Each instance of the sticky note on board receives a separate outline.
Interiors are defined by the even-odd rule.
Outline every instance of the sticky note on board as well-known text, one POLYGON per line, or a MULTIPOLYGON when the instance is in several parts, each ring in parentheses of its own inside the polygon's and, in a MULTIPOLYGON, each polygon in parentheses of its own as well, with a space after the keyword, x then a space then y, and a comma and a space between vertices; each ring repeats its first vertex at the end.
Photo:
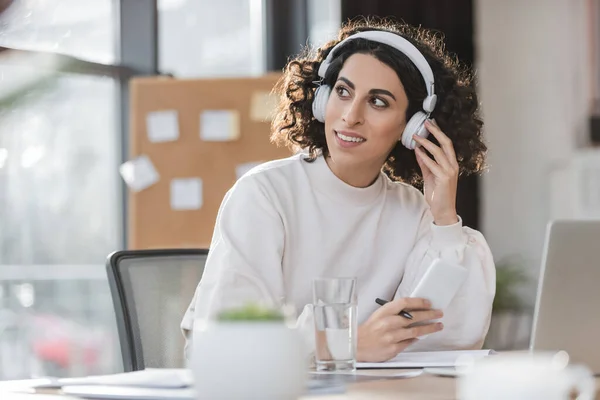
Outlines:
POLYGON ((141 155, 122 164, 119 168, 120 174, 127 185, 133 192, 138 192, 151 186, 159 181, 159 175, 157 171, 149 157, 145 155, 141 155))
POLYGON ((263 91, 257 91, 252 94, 251 98, 250 113, 250 117, 252 121, 261 122, 268 122, 272 119, 276 109, 278 102, 278 97, 274 93, 263 91))
POLYGON ((236 179, 240 178, 252 169, 257 166, 263 163, 262 161, 258 162, 252 162, 244 163, 237 165, 235 169, 236 171, 236 179))
POLYGON ((240 135, 240 123, 239 112, 236 110, 204 110, 200 115, 200 138, 205 141, 231 141, 239 139, 240 135))
POLYGON ((178 113, 174 110, 163 110, 161 111, 157 111, 149 112, 146 116, 146 123, 147 135, 150 142, 157 143, 172 141, 178 140, 179 135, 178 113))
POLYGON ((201 208, 203 204, 203 186, 201 178, 178 178, 176 179, 172 179, 170 183, 170 201, 171 209, 176 210, 197 210, 201 208))

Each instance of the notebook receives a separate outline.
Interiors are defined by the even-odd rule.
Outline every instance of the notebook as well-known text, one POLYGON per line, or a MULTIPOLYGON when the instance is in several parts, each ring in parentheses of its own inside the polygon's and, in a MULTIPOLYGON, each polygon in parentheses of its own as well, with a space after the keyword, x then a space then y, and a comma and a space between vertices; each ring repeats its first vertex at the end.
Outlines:
POLYGON ((470 362, 493 354, 493 350, 464 350, 462 351, 441 351, 419 352, 404 352, 399 354, 390 361, 373 363, 369 362, 357 362, 357 369, 382 368, 421 368, 444 367, 452 367, 470 362))

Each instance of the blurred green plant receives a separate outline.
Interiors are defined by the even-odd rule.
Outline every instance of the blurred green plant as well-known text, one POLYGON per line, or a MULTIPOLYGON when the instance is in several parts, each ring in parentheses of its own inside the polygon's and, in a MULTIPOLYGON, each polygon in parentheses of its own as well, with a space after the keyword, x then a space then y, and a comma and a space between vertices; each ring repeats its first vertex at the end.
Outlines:
POLYGON ((493 304, 493 313, 512 312, 520 312, 526 309, 527 306, 518 291, 521 287, 528 283, 530 279, 526 272, 525 263, 520 257, 508 257, 496 263, 496 292, 493 304))
POLYGON ((284 321, 284 314, 276 309, 263 306, 254 303, 250 303, 242 307, 234 308, 222 311, 217 317, 217 321, 236 321, 240 322, 245 321, 284 321))

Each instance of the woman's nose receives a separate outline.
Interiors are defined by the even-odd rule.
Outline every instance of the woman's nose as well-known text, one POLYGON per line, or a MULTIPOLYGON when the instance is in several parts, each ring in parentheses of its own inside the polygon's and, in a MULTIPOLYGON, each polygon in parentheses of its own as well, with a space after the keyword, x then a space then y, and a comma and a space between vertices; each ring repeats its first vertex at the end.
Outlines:
POLYGON ((357 101, 352 101, 346 108, 342 118, 347 125, 350 126, 361 124, 364 122, 364 111, 362 105, 357 101))

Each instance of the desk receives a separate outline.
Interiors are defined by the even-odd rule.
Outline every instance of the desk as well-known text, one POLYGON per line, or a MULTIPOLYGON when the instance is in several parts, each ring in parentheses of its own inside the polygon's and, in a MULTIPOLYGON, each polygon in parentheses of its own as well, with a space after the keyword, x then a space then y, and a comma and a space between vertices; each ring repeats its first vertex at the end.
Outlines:
MULTIPOLYGON (((403 400, 452 400, 456 399, 455 392, 456 379, 452 378, 447 378, 428 375, 425 374, 416 378, 387 380, 372 381, 353 384, 349 385, 347 393, 337 395, 315 396, 303 397, 299 400, 397 400, 401 394, 403 400)), ((4 392, 1 397, 4 400, 76 400, 76 398, 55 394, 13 394, 7 395, 4 392)), ((600 389, 600 378, 596 378, 597 385, 600 389)), ((600 392, 595 398, 600 400, 600 392)))
POLYGON ((301 400, 394 400, 398 399, 400 394, 402 395, 402 400, 451 400, 455 399, 455 384, 456 380, 453 378, 445 378, 425 374, 415 378, 401 379, 391 379, 358 383, 349 385, 347 393, 338 395, 305 397, 301 400))

